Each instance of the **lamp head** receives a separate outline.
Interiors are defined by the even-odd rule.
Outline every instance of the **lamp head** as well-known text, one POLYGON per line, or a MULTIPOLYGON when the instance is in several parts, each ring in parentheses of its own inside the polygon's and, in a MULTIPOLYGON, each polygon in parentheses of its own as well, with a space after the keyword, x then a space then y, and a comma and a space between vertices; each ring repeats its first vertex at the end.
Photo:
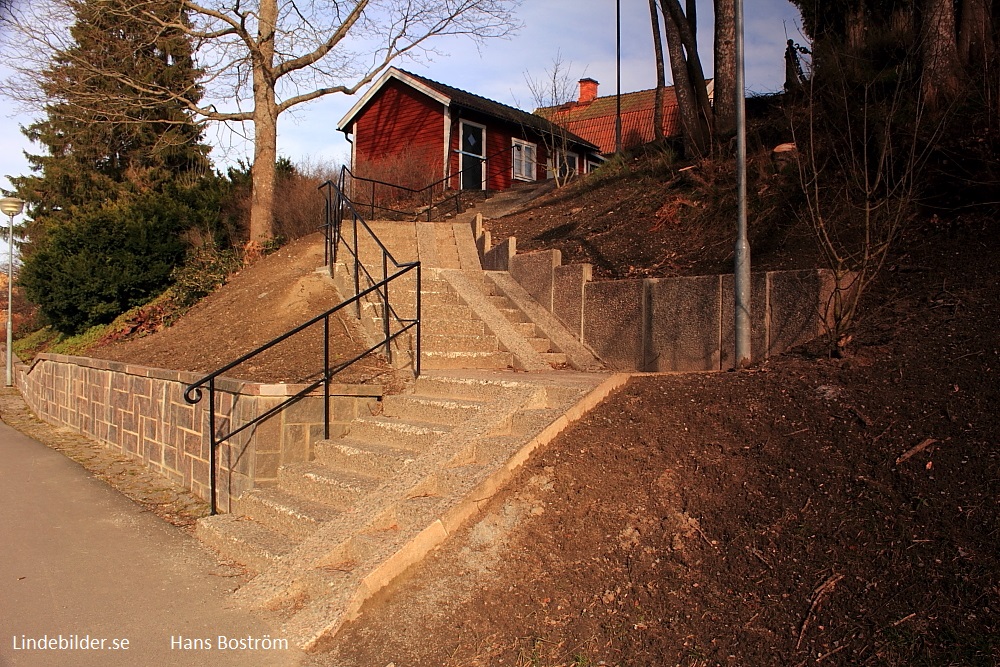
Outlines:
POLYGON ((18 198, 12 197, 6 197, 1 199, 0 200, 0 211, 9 216, 14 216, 18 215, 22 212, 24 205, 24 201, 18 198))

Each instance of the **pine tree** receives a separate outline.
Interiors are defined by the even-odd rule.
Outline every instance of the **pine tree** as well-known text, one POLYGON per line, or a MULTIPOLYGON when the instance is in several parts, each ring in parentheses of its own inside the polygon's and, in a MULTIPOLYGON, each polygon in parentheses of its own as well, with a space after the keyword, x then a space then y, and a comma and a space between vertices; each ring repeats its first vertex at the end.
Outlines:
POLYGON ((33 141, 46 149, 45 154, 27 156, 34 174, 13 179, 17 195, 28 203, 29 217, 23 251, 27 256, 52 225, 64 224, 74 216, 144 194, 160 192, 169 185, 193 182, 193 178, 208 171, 208 147, 201 143, 202 130, 177 97, 197 101, 200 95, 190 39, 180 28, 186 23, 181 0, 75 0, 72 5, 76 21, 69 31, 73 44, 52 56, 50 67, 42 75, 41 87, 50 102, 45 106, 46 118, 21 130, 33 141), (125 78, 143 80, 148 88, 144 95, 120 81, 125 78))

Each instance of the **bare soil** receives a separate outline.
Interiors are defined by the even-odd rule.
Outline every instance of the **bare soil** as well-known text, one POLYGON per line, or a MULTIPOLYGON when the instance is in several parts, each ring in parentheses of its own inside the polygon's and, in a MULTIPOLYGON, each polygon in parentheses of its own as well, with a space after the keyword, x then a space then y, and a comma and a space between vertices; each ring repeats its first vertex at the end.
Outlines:
MULTIPOLYGON (((973 217, 926 223, 903 241, 867 302, 844 358, 831 359, 823 341, 744 372, 638 377, 530 459, 512 485, 492 499, 481 520, 464 529, 367 606, 362 616, 312 658, 313 664, 343 667, 517 665, 1000 665, 1000 434, 995 413, 1000 401, 1000 287, 994 253, 1000 238, 994 219, 973 217)), ((531 210, 489 223, 496 239, 514 233, 521 248, 560 247, 566 261, 592 261, 599 276, 615 277, 725 271, 730 251, 722 228, 691 214, 677 192, 662 198, 663 175, 621 180, 622 201, 587 191, 553 193, 531 210)), ((311 273, 320 263, 308 240, 263 259, 169 329, 142 340, 100 349, 97 356, 190 370, 210 370, 331 304, 333 297, 311 273)), ((766 222, 756 219, 755 269, 815 266, 815 250, 808 238, 766 222)), ((300 379, 314 372, 303 349, 294 348, 258 368, 244 370, 251 379, 300 379)), ((343 323, 340 350, 354 349, 360 337, 343 323)), ((373 363, 366 375, 376 378, 385 368, 373 363)))
MULTIPOLYGON (((735 175, 732 166, 718 161, 706 161, 678 171, 675 165, 661 158, 639 155, 628 158, 614 170, 610 168, 538 198, 532 207, 485 223, 496 241, 515 235, 519 252, 558 248, 564 263, 591 263, 596 280, 732 273, 737 208, 735 175)), ((815 267, 820 258, 813 236, 788 210, 788 199, 795 196, 792 174, 766 157, 753 160, 755 196, 749 201, 748 232, 752 246, 754 270, 802 269, 815 267)))
MULTIPOLYGON (((300 239, 263 258, 230 278, 226 285, 197 304, 172 326, 143 337, 91 348, 90 356, 160 368, 210 373, 338 304, 341 300, 329 279, 316 272, 323 264, 323 238, 317 233, 300 239)), ((258 382, 293 383, 312 381, 318 378, 323 368, 323 326, 321 322, 226 373, 230 377, 258 382)), ((353 318, 337 315, 330 321, 330 346, 332 362, 348 360, 368 347, 353 318)), ((338 374, 340 382, 395 382, 391 369, 374 355, 338 374)))
POLYGON ((636 377, 526 464, 514 483, 492 500, 482 521, 466 528, 375 601, 315 659, 315 664, 346 666, 535 665, 999 665, 1000 661, 1000 434, 994 412, 1000 401, 997 269, 989 252, 998 239, 995 222, 978 219, 928 227, 910 237, 872 295, 846 359, 830 359, 821 344, 738 373, 636 377))

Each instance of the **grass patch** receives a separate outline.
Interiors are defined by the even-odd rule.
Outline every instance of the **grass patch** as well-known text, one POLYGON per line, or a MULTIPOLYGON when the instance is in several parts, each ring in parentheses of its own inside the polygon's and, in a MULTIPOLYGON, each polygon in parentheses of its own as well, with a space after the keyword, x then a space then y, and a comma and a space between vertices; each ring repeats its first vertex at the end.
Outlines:
POLYGON ((32 332, 13 343, 13 351, 24 363, 30 363, 38 354, 45 353, 59 354, 75 356, 83 356, 96 343, 104 338, 111 325, 97 325, 79 334, 70 336, 60 333, 50 326, 32 332))

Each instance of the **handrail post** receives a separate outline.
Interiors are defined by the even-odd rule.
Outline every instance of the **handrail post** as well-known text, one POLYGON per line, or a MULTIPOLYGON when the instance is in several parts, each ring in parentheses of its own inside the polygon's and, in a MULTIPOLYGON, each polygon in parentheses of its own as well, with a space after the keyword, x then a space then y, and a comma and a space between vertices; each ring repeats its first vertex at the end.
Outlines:
POLYGON ((391 364, 391 348, 390 335, 389 312, 389 284, 387 280, 388 276, 388 259, 386 253, 383 252, 382 258, 383 282, 384 280, 383 293, 383 330, 385 339, 385 354, 387 359, 391 364))
MULTIPOLYGON (((358 240, 358 219, 356 214, 352 215, 353 227, 354 264, 354 272, 355 294, 360 293, 360 262, 358 240)), ((356 307, 357 318, 361 319, 361 304, 358 300, 356 307)))
POLYGON ((375 203, 376 189, 376 185, 374 181, 372 181, 371 186, 370 215, 370 220, 373 220, 375 216, 375 203))
POLYGON ((416 347, 415 374, 416 378, 420 376, 421 355, 421 297, 422 284, 421 265, 419 262, 416 267, 416 280, 417 284, 416 291, 416 347))
POLYGON ((214 378, 209 381, 209 438, 210 450, 209 454, 210 476, 210 515, 217 515, 217 451, 215 409, 215 380, 214 378))
POLYGON ((329 343, 330 339, 330 330, 329 323, 330 315, 328 314, 324 319, 324 343, 323 347, 324 363, 324 394, 323 398, 324 404, 323 412, 324 416, 324 439, 330 439, 330 382, 331 378, 330 371, 330 347, 329 343))

